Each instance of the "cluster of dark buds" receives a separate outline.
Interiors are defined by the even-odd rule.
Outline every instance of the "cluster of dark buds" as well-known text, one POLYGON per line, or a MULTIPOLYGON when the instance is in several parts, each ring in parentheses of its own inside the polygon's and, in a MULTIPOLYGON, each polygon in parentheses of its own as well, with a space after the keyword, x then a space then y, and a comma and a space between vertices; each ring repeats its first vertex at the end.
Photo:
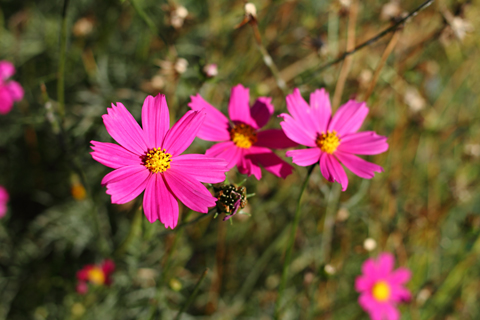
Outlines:
POLYGON ((214 186, 215 197, 219 200, 216 201, 217 214, 223 213, 227 214, 226 215, 223 220, 224 222, 234 216, 239 210, 245 208, 247 201, 247 197, 246 188, 243 186, 237 186, 233 184, 222 185, 223 184, 214 186))

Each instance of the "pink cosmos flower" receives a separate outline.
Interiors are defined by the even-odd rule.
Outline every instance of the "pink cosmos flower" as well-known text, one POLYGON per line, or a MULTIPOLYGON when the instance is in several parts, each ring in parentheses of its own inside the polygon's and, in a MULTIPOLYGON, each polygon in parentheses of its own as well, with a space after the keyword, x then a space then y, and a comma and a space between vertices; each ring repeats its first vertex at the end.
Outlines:
POLYGON ((205 112, 199 111, 188 111, 170 130, 169 111, 164 95, 159 94, 155 97, 149 96, 145 99, 142 110, 142 118, 143 130, 121 102, 107 109, 107 114, 102 116, 108 133, 121 145, 91 141, 93 150, 92 157, 99 162, 109 167, 116 169, 105 176, 101 183, 107 187, 107 194, 111 195, 112 203, 121 204, 131 201, 145 190, 143 205, 146 217, 152 223, 158 219, 167 227, 173 228, 177 225, 179 212, 177 199, 193 210, 204 213, 208 213, 208 208, 216 205, 216 200, 201 182, 210 183, 219 183, 225 179, 226 165, 223 160, 199 154, 189 154, 181 155, 193 141, 206 116, 205 112))
POLYGON ((361 294, 358 300, 360 305, 370 316, 372 320, 399 320, 400 314, 396 307, 398 303, 410 300, 411 296, 409 290, 403 286, 411 278, 411 272, 405 268, 400 268, 393 270, 395 262, 394 256, 389 253, 381 253, 377 261, 370 259, 366 260, 362 266, 362 275, 357 277, 355 283, 355 289, 361 294))
POLYGON ((3 218, 5 215, 7 211, 7 204, 9 200, 9 195, 7 191, 4 187, 0 185, 0 218, 3 218))
POLYGON ((99 265, 85 265, 82 269, 78 271, 76 275, 78 282, 76 287, 76 291, 81 294, 85 294, 88 290, 87 282, 91 283, 98 286, 103 285, 110 285, 112 282, 111 275, 115 269, 115 263, 111 260, 107 259, 99 265))
POLYGON ((348 187, 348 179, 345 171, 339 161, 355 174, 366 179, 373 178, 375 172, 382 172, 383 168, 375 164, 366 161, 353 154, 368 155, 380 154, 388 149, 387 138, 379 135, 372 131, 357 132, 361 126, 369 111, 365 103, 352 100, 341 106, 332 118, 331 107, 328 94, 324 89, 318 90, 310 94, 310 107, 302 97, 299 90, 295 89, 292 94, 287 95, 286 101, 289 114, 281 114, 284 120, 281 125, 287 137, 300 144, 307 146, 309 148, 289 151, 285 155, 293 158, 292 162, 301 166, 308 166, 318 162, 323 176, 330 182, 336 181, 340 183, 344 192, 348 187))
POLYGON ((188 106, 194 110, 205 110, 207 114, 205 122, 199 131, 198 137, 203 140, 220 142, 206 151, 206 155, 226 159, 228 170, 236 166, 241 174, 253 175, 259 180, 262 175, 259 163, 268 171, 279 177, 285 178, 292 173, 293 167, 276 155, 271 149, 286 148, 298 145, 292 141, 279 129, 258 130, 266 125, 274 110, 269 97, 259 97, 250 109, 249 104, 249 89, 239 84, 232 88, 229 105, 229 116, 233 123, 217 109, 205 101, 199 94, 192 96, 188 106))
POLYGON ((15 74, 15 68, 11 62, 5 61, 0 61, 0 114, 5 114, 9 113, 13 106, 14 101, 19 101, 23 99, 24 93, 23 89, 19 83, 15 81, 8 80, 11 76, 15 74))

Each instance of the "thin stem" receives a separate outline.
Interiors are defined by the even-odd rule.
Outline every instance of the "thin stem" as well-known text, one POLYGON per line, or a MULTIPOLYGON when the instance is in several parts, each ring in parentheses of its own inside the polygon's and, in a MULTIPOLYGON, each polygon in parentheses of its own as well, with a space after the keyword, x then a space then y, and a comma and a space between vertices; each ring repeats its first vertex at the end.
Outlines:
POLYGON ((58 110, 62 124, 65 116, 65 103, 64 99, 65 81, 65 67, 66 57, 67 23, 67 11, 69 0, 65 0, 62 12, 62 21, 60 41, 60 51, 58 71, 57 94, 58 106, 58 110))
POLYGON ((436 0, 427 0, 405 17, 401 19, 394 24, 390 27, 381 32, 375 36, 357 46, 352 50, 344 52, 340 57, 332 61, 325 64, 315 71, 311 78, 304 82, 307 82, 313 79, 313 75, 319 73, 333 65, 334 65, 342 61, 348 56, 355 53, 363 48, 372 44, 380 39, 386 35, 397 30, 404 23, 412 17, 418 14, 422 10, 432 4, 436 0))
POLYGON ((274 318, 279 319, 280 315, 280 311, 283 298, 283 294, 286 286, 289 265, 290 265, 294 242, 300 218, 300 211, 302 197, 307 185, 312 172, 316 165, 313 165, 309 167, 307 174, 300 190, 299 196, 298 196, 295 214, 287 247, 282 272, 282 276, 277 299, 276 301, 274 318))
POLYGON ((137 236, 140 229, 143 215, 143 208, 140 201, 138 200, 137 200, 133 208, 137 210, 136 211, 132 221, 128 235, 116 251, 115 250, 114 256, 119 257, 123 255, 130 245, 130 244, 137 236))
POLYGON ((206 268, 202 274, 195 287, 194 290, 186 302, 182 307, 179 312, 175 318, 175 320, 179 320, 182 314, 188 307, 192 302, 198 293, 199 289, 201 284, 205 278, 208 272, 208 268, 206 268))
POLYGON ((181 229, 187 226, 195 223, 205 218, 210 216, 211 214, 216 212, 216 207, 215 207, 211 209, 206 214, 202 214, 196 218, 188 222, 184 222, 178 225, 177 226, 174 230, 167 230, 158 235, 160 236, 164 236, 169 234, 174 233, 180 229, 181 229))

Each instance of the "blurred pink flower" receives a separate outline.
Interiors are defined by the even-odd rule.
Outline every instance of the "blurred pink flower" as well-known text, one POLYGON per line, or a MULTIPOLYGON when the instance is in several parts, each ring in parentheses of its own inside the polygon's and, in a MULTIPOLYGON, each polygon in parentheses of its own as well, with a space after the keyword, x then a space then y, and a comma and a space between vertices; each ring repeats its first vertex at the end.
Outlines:
POLYGON ((366 161, 353 154, 368 155, 380 154, 388 149, 387 138, 379 135, 372 131, 357 132, 361 126, 369 111, 365 103, 352 100, 341 106, 332 118, 331 107, 328 93, 323 89, 314 91, 310 96, 310 107, 302 97, 299 90, 295 89, 292 94, 287 95, 286 101, 289 114, 281 114, 284 120, 281 125, 287 137, 296 142, 310 148, 287 151, 286 155, 293 158, 292 162, 301 166, 308 166, 319 162, 321 173, 330 182, 336 181, 340 183, 344 192, 348 187, 348 178, 339 161, 355 174, 366 179, 373 178, 375 172, 382 172, 383 168, 375 164, 366 161))
POLYGON ((206 76, 212 78, 210 77, 215 77, 218 73, 218 69, 216 64, 208 64, 204 66, 203 70, 206 76))
POLYGON ((7 204, 9 200, 9 195, 7 191, 4 187, 0 185, 0 218, 3 218, 5 215, 7 211, 7 204))
POLYGON ((144 211, 147 219, 152 223, 159 219, 166 227, 174 228, 177 224, 179 212, 177 199, 193 210, 204 213, 208 213, 208 207, 216 206, 216 200, 201 182, 210 183, 219 183, 225 179, 226 164, 223 160, 199 154, 189 154, 181 155, 193 141, 206 116, 205 111, 189 111, 170 129, 169 111, 164 95, 159 94, 155 97, 149 96, 145 99, 142 110, 143 130, 121 102, 107 109, 108 114, 102 116, 108 133, 121 145, 92 141, 92 157, 99 162, 116 170, 112 171, 103 178, 102 184, 107 186, 107 194, 111 195, 112 203, 121 204, 129 202, 145 191, 143 202, 144 211))
POLYGON ((108 259, 103 261, 100 265, 85 265, 82 269, 78 271, 76 275, 78 282, 76 287, 76 291, 80 294, 85 294, 88 290, 87 281, 95 285, 110 285, 112 282, 111 275, 115 269, 115 263, 111 260, 108 259))
POLYGON ((393 255, 389 253, 381 253, 378 260, 367 259, 362 266, 362 275, 357 277, 355 283, 355 288, 360 294, 358 301, 360 305, 370 316, 371 320, 396 320, 400 319, 400 314, 397 308, 397 303, 409 301, 411 297, 409 290, 403 286, 411 278, 411 272, 406 268, 399 268, 393 271, 395 260, 393 255))
POLYGON ((0 114, 5 114, 9 113, 12 108, 14 102, 22 100, 24 93, 23 89, 19 83, 12 80, 8 80, 11 76, 15 74, 15 68, 11 62, 5 61, 0 61, 0 114))
POLYGON ((293 167, 276 155, 271 149, 292 147, 298 145, 292 141, 279 129, 258 130, 266 125, 274 110, 269 97, 259 97, 250 109, 249 104, 249 89, 239 84, 232 88, 229 105, 229 116, 233 123, 217 109, 205 101, 199 94, 192 96, 189 105, 193 110, 205 110, 207 114, 204 125, 199 130, 198 137, 203 140, 220 142, 206 151, 206 155, 226 159, 228 170, 236 165, 241 174, 253 175, 259 180, 262 175, 259 163, 268 171, 279 177, 285 178, 292 173, 293 167))

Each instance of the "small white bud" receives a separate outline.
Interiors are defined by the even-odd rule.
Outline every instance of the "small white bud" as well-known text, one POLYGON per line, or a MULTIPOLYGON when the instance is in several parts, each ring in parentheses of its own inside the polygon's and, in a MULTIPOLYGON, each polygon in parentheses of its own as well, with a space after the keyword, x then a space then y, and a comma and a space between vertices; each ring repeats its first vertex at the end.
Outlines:
POLYGON ((377 244, 375 240, 371 238, 366 238, 363 244, 365 250, 369 251, 373 251, 377 246, 377 244))
POLYGON ((245 13, 247 16, 251 16, 255 18, 256 18, 257 14, 256 8, 254 4, 249 2, 250 3, 246 3, 244 7, 245 13))

